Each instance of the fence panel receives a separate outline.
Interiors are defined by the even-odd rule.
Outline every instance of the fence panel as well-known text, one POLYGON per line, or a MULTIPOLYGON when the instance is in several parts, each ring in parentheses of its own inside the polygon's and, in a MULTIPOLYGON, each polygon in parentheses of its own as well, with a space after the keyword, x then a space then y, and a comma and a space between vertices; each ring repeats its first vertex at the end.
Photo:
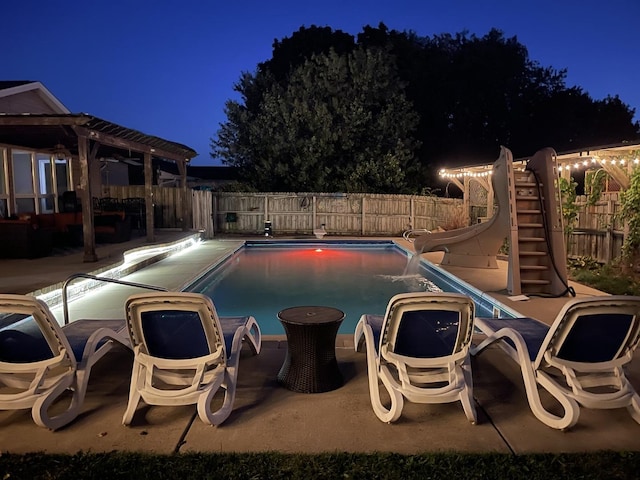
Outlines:
POLYGON ((577 196, 575 204, 578 209, 577 218, 567 242, 567 253, 569 257, 575 257, 586 256, 591 257, 602 263, 610 262, 621 255, 624 236, 624 224, 618 217, 620 207, 618 193, 605 193, 595 205, 587 205, 587 196, 577 196))

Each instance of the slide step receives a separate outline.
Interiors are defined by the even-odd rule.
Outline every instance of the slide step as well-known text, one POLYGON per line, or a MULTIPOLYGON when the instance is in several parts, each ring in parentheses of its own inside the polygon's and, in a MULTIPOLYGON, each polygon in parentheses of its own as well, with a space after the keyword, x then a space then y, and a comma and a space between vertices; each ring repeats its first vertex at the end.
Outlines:
POLYGON ((544 271, 548 270, 548 267, 544 265, 521 265, 520 267, 523 272, 523 270, 536 271, 544 271))
POLYGON ((546 238, 542 237, 519 237, 519 243, 530 242, 544 242, 546 238))
POLYGON ((518 214, 541 214, 541 210, 537 209, 517 209, 516 212, 518 214))
POLYGON ((519 227, 524 228, 542 228, 544 224, 540 223, 519 223, 519 227))
POLYGON ((530 279, 532 280, 526 279, 521 279, 521 284, 524 285, 549 285, 551 282, 548 280, 536 280, 530 279))
POLYGON ((518 255, 522 257, 527 256, 544 256, 548 255, 548 252, 538 251, 520 251, 518 255))

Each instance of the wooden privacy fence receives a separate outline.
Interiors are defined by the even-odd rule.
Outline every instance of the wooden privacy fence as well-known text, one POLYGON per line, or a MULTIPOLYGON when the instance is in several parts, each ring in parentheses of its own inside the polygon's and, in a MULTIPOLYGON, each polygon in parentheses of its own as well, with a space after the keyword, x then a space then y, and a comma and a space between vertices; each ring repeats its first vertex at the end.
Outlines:
POLYGON ((329 235, 367 236, 398 235, 407 230, 416 229, 432 230, 443 224, 462 201, 458 199, 450 199, 426 196, 370 194, 316 193, 246 193, 218 192, 213 194, 213 208, 214 228, 216 232, 233 233, 260 234, 264 232, 265 222, 270 221, 274 234, 312 234, 314 229, 324 224, 329 235))
MULTIPOLYGON (((416 229, 432 230, 448 223, 460 208, 463 200, 426 196, 369 194, 297 193, 279 193, 213 192, 192 190, 191 195, 191 217, 186 224, 191 228, 204 231, 209 239, 216 233, 263 234, 266 221, 270 221, 274 234, 292 234, 309 235, 323 223, 330 235, 369 236, 398 235, 407 230, 416 229)), ((156 228, 183 228, 181 190, 177 188, 153 186, 154 220, 156 228)), ((144 186, 109 186, 104 189, 103 195, 118 199, 144 197, 144 186)))
POLYGON ((620 256, 626 227, 617 217, 621 208, 618 199, 618 193, 607 193, 593 206, 587 205, 587 196, 578 196, 575 203, 578 208, 578 215, 573 227, 573 231, 567 241, 567 252, 569 257, 577 257, 582 256, 591 257, 599 262, 606 263, 620 256))
MULTIPOLYGON (((400 236, 405 230, 418 229, 434 230, 450 222, 462 206, 462 200, 429 196, 371 194, 291 193, 263 193, 191 191, 191 218, 183 220, 181 190, 177 188, 153 186, 154 220, 156 228, 191 228, 203 231, 207 238, 212 238, 216 233, 263 234, 265 221, 270 221, 274 234, 312 235, 314 229, 323 224, 330 235, 366 236, 400 236)), ((589 256, 604 264, 620 256, 626 227, 616 217, 620 209, 617 193, 607 193, 593 206, 587 206, 587 196, 579 196, 575 202, 579 210, 572 234, 567 237, 567 253, 569 257, 589 256)), ((103 195, 121 199, 144 197, 144 186, 106 186, 103 195)))
MULTIPOLYGON (((179 188, 171 188, 167 187, 153 186, 152 190, 154 210, 154 224, 156 228, 176 228, 191 227, 191 218, 183 219, 183 207, 182 190, 179 188)), ((133 185, 131 186, 103 186, 103 196, 120 199, 131 198, 145 198, 145 185, 133 185)))

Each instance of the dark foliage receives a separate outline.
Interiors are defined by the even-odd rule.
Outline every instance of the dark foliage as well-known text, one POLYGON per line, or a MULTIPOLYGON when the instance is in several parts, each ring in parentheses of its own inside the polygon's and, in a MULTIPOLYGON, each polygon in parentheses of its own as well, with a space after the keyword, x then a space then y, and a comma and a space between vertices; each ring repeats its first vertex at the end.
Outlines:
MULTIPOLYGON (((315 55, 328 55, 330 51, 340 56, 352 54, 357 48, 385 50, 402 87, 404 96, 420 119, 409 141, 417 146, 411 174, 407 175, 402 190, 417 192, 436 183, 436 172, 440 166, 456 166, 494 162, 501 144, 509 147, 517 158, 531 155, 541 148, 549 146, 560 152, 633 140, 640 138, 640 124, 632 121, 635 111, 616 96, 594 101, 580 86, 566 86, 566 70, 543 66, 529 57, 527 48, 514 37, 506 39, 500 30, 493 29, 481 37, 466 32, 421 37, 414 32, 390 30, 382 23, 377 27, 365 26, 357 38, 329 27, 303 27, 289 37, 274 41, 272 59, 259 64, 255 74, 244 73, 235 89, 243 96, 241 101, 227 103, 228 123, 222 124, 217 140, 212 141, 213 155, 221 157, 225 163, 251 165, 260 160, 247 138, 248 127, 255 121, 274 84, 286 89, 296 70, 315 55)), ((285 155, 281 160, 284 165, 292 165, 292 160, 285 155)), ((311 139, 314 133, 311 128, 307 133, 311 139)))

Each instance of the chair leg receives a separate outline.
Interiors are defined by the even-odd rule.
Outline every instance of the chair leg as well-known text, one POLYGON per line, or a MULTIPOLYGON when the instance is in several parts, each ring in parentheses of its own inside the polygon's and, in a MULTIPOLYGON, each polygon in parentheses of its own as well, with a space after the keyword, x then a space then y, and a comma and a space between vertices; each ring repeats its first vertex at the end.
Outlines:
POLYGON ((473 425, 477 424, 477 414, 473 397, 473 382, 471 368, 469 364, 465 364, 460 367, 464 377, 465 386, 460 394, 460 400, 467 418, 473 425))
POLYGON ((357 351, 359 339, 364 335, 364 341, 366 348, 367 365, 370 399, 375 415, 382 421, 388 423, 396 421, 400 416, 403 408, 404 400, 402 394, 397 391, 389 381, 390 374, 384 366, 386 371, 378 371, 377 358, 372 329, 361 319, 356 326, 356 331, 354 336, 355 347, 357 351), (388 410, 382 403, 380 398, 379 381, 380 379, 391 397, 391 405, 388 410))
POLYGON ((35 423, 40 426, 52 430, 56 430, 66 425, 76 418, 82 404, 82 400, 79 396, 80 392, 78 392, 76 375, 74 374, 67 377, 50 390, 46 395, 43 395, 36 400, 32 408, 32 417, 35 423), (48 416, 48 411, 50 407, 67 389, 73 389, 73 395, 69 407, 62 413, 53 417, 48 416))
POLYGON ((232 411, 235 398, 240 352, 242 345, 242 340, 247 330, 243 327, 239 327, 236 331, 234 335, 230 354, 223 374, 217 375, 212 381, 212 385, 206 385, 207 393, 202 395, 198 398, 197 408, 199 416, 204 423, 216 426, 219 425, 227 419, 232 411), (210 407, 211 401, 219 388, 224 388, 224 398, 222 406, 216 411, 212 412, 210 407))
POLYGON ((476 347, 471 349, 471 355, 477 355, 493 343, 509 338, 515 346, 515 351, 505 343, 497 345, 504 349, 509 349, 508 355, 516 361, 521 370, 528 402, 533 414, 542 422, 549 427, 562 430, 570 428, 577 423, 580 411, 578 403, 566 395, 550 377, 541 371, 534 371, 524 339, 517 331, 507 328, 503 328, 491 334, 476 347), (560 417, 550 412, 543 406, 538 389, 538 384, 546 389, 561 405, 564 411, 564 415, 560 417))
POLYGON ((141 395, 138 386, 140 382, 144 382, 144 369, 139 362, 134 359, 134 362, 132 372, 129 396, 127 407, 122 420, 123 425, 130 425, 138 405, 141 399, 141 395))
POLYGON ((228 418, 231 413, 235 396, 235 379, 229 378, 229 374, 226 372, 221 375, 217 375, 213 383, 206 386, 206 391, 198 398, 197 407, 198 414, 200 418, 204 423, 209 425, 218 426, 228 418), (214 412, 211 409, 211 402, 217 392, 220 388, 224 388, 224 398, 222 406, 214 412))
POLYGON ((638 423, 640 423, 640 398, 637 393, 633 393, 635 394, 632 396, 630 404, 627 407, 627 409, 634 420, 638 423))
POLYGON ((384 422, 389 423, 395 422, 401 415, 404 404, 404 398, 402 394, 395 389, 389 380, 390 373, 386 367, 382 367, 379 376, 376 369, 371 367, 368 362, 370 397, 371 402, 374 412, 379 419, 384 422), (378 379, 380 379, 385 387, 390 397, 390 406, 388 409, 381 403, 378 379))
POLYGON ((250 317, 250 318, 245 328, 245 338, 249 341, 250 347, 254 355, 259 355, 261 348, 261 331, 254 317, 250 317))

